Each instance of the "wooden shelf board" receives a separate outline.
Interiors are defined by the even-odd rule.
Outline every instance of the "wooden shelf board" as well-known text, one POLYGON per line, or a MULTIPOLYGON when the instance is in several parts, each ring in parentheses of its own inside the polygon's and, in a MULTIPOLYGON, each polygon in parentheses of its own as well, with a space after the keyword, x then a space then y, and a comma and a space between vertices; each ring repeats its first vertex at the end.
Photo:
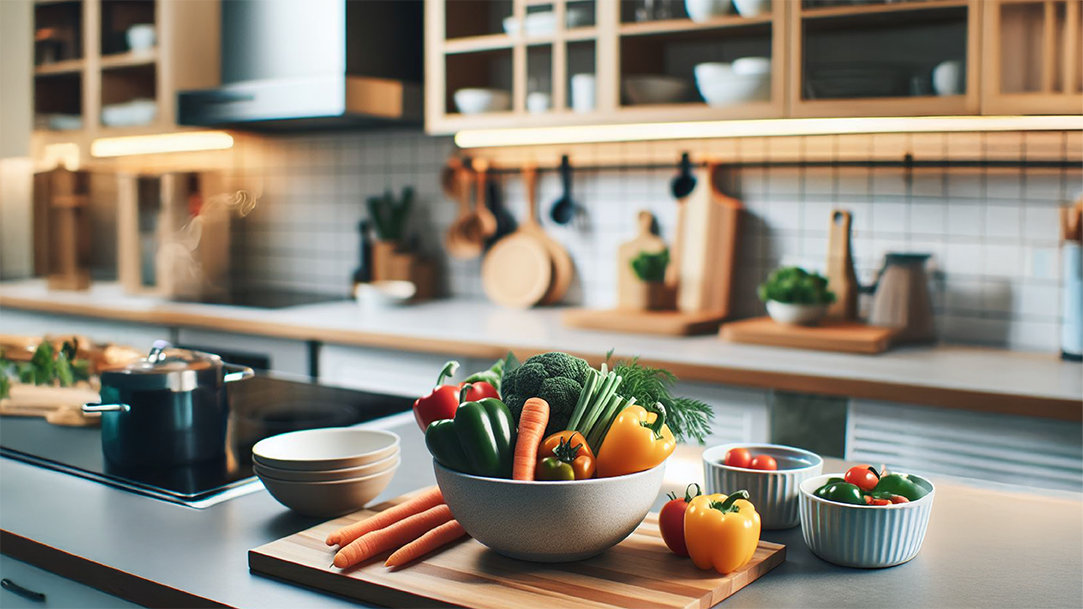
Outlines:
POLYGON ((159 57, 156 48, 142 51, 121 53, 117 54, 103 55, 100 60, 102 70, 149 65, 155 63, 159 57))
POLYGON ((35 76, 44 75, 71 74, 81 72, 85 66, 85 60, 81 58, 79 59, 71 59, 35 66, 34 71, 35 76))
POLYGON ((754 17, 743 17, 735 15, 718 17, 706 22, 695 22, 688 19, 677 19, 653 21, 637 23, 624 23, 619 26, 618 33, 622 36, 633 36, 684 33, 716 29, 770 24, 773 18, 771 13, 754 17))
POLYGON ((933 10, 938 9, 968 7, 968 0, 931 0, 919 2, 910 0, 909 1, 886 4, 874 4, 848 5, 802 9, 800 15, 802 19, 828 18, 835 17, 886 14, 903 12, 933 10))
POLYGON ((444 44, 444 54, 458 54, 482 51, 509 49, 514 45, 515 39, 506 34, 490 34, 486 35, 448 39, 444 44))

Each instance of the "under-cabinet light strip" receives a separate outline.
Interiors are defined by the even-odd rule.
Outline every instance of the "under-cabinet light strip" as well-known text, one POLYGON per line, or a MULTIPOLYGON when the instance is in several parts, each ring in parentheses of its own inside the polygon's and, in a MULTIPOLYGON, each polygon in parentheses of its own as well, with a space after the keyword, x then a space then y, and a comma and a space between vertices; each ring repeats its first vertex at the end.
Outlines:
POLYGON ((1054 115, 1050 116, 943 116, 921 117, 867 117, 774 119, 649 123, 547 127, 479 129, 462 130, 455 134, 455 143, 462 148, 645 141, 658 140, 854 134, 917 132, 1083 130, 1083 115, 1054 115))
POLYGON ((231 149, 234 142, 233 137, 224 131, 198 131, 148 135, 98 138, 91 143, 90 154, 94 157, 113 157, 135 155, 231 149))

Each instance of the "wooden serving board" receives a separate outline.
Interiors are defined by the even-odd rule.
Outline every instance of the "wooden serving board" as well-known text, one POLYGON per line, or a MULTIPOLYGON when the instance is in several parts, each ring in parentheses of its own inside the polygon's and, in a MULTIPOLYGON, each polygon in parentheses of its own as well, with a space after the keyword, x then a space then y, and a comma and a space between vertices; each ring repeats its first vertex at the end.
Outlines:
POLYGON ((682 336, 714 333, 725 316, 714 312, 687 313, 678 311, 640 311, 617 309, 571 309, 564 312, 562 319, 565 326, 617 332, 682 336))
POLYGON ((721 337, 731 341, 785 347, 866 354, 880 353, 888 349, 898 329, 876 326, 850 321, 825 319, 815 326, 800 326, 777 323, 768 316, 725 323, 720 330, 721 337))
POLYGON ((249 551, 249 569, 256 572, 363 601, 394 607, 441 606, 502 609, 510 607, 592 607, 599 608, 622 607, 696 608, 713 606, 785 561, 785 546, 761 541, 751 561, 741 569, 726 576, 696 568, 689 559, 676 556, 667 549, 658 533, 657 514, 650 514, 629 538, 597 557, 583 561, 555 564, 530 563, 505 557, 468 538, 395 572, 383 567, 386 553, 347 571, 330 567, 335 550, 323 542, 330 531, 397 504, 409 497, 403 497, 322 524, 249 551))

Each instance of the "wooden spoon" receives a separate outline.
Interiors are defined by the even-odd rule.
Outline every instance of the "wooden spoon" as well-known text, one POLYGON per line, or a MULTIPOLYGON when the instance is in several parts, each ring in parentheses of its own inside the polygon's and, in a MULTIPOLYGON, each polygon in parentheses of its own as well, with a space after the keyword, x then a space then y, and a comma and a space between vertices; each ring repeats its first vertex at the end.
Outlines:
POLYGON ((473 164, 476 174, 476 194, 474 211, 477 221, 477 225, 483 239, 487 239, 496 233, 497 227, 497 220, 488 207, 486 199, 487 172, 490 164, 484 159, 474 159, 473 164))
POLYGON ((452 224, 448 231, 445 245, 449 254, 456 258, 467 259, 476 258, 482 254, 485 239, 480 235, 475 214, 472 213, 468 203, 471 189, 469 170, 460 166, 457 171, 458 177, 455 181, 459 189, 458 199, 460 207, 459 217, 452 224))

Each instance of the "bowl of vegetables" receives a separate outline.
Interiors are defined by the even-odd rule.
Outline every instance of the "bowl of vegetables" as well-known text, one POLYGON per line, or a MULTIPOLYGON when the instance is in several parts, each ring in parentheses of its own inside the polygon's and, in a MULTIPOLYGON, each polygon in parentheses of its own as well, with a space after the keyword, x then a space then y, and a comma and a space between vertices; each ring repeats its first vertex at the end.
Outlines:
POLYGON ((433 391, 415 402, 415 412, 434 462, 436 479, 448 507, 467 533, 496 552, 519 559, 544 562, 579 560, 593 556, 620 542, 635 530, 660 494, 666 461, 680 438, 701 438, 709 432, 710 406, 698 401, 671 396, 668 389, 675 379, 666 371, 647 367, 635 359, 593 368, 585 360, 557 351, 533 356, 520 364, 510 356, 490 369, 470 376, 460 385, 444 384, 443 373, 433 391))
POLYGON ((835 301, 835 294, 827 289, 828 283, 826 278, 816 273, 811 273, 799 267, 792 266, 781 268, 773 272, 764 283, 758 287, 758 297, 765 303, 768 313, 775 322, 791 325, 812 325, 818 322, 825 314, 829 305, 835 301))
POLYGON ((843 566, 863 568, 878 568, 894 566, 912 560, 920 551, 929 521, 935 492, 933 483, 920 476, 876 471, 868 466, 856 466, 843 474, 827 474, 805 480, 800 486, 800 513, 803 537, 811 551, 826 561, 843 566))
POLYGON ((798 506, 798 487, 804 480, 822 474, 823 459, 816 454, 799 448, 775 444, 749 443, 734 443, 707 448, 703 454, 704 479, 708 493, 730 493, 739 489, 746 489, 750 495, 749 499, 761 517, 763 529, 785 529, 797 526, 800 522, 798 506))

